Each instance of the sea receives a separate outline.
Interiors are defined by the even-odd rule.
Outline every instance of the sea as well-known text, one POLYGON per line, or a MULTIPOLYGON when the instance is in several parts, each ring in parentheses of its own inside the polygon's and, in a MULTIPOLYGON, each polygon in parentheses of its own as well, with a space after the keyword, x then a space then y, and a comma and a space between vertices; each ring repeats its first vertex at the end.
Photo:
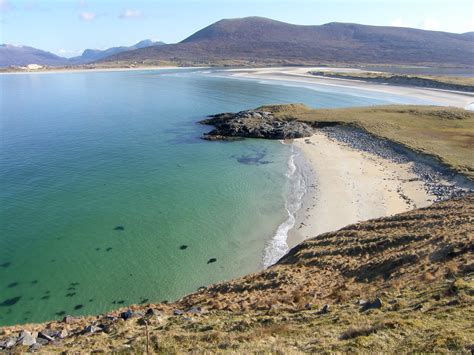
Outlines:
POLYGON ((0 326, 60 319, 66 315, 93 315, 133 304, 173 301, 204 286, 260 270, 276 262, 288 249, 286 238, 307 187, 301 154, 293 146, 277 141, 248 139, 230 142, 211 142, 200 139, 211 128, 197 123, 208 115, 254 108, 264 104, 303 103, 313 107, 341 107, 395 103, 422 103, 411 98, 354 90, 339 91, 322 86, 295 87, 295 83, 265 82, 222 75, 223 71, 204 69, 165 69, 160 70, 18 74, 0 74, 0 326))

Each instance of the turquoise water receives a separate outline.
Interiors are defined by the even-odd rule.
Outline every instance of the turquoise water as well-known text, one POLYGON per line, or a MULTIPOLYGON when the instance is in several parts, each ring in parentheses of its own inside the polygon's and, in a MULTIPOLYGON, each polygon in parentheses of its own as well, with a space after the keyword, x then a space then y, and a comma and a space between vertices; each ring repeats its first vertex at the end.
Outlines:
POLYGON ((42 321, 61 317, 65 314, 81 315, 98 313, 135 303, 173 300, 210 283, 243 275, 261 268, 264 248, 287 217, 285 206, 288 192, 287 173, 291 148, 275 141, 247 140, 229 143, 204 141, 198 138, 210 128, 195 123, 206 115, 224 111, 236 111, 268 103, 303 102, 314 107, 328 107, 376 104, 399 100, 392 97, 367 97, 276 85, 211 76, 198 70, 163 70, 151 71, 10 75, 0 75, 1 102, 0 135, 0 325, 42 321))

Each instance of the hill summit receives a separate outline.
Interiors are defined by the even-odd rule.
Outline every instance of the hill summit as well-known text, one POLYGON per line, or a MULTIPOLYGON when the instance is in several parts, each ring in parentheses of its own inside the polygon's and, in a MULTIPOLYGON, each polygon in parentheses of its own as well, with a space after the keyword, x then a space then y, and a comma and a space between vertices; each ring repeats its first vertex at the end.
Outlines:
POLYGON ((108 57, 107 61, 140 61, 161 60, 185 63, 213 63, 228 62, 298 64, 318 64, 323 62, 356 63, 439 65, 474 66, 474 39, 469 35, 398 27, 372 26, 348 23, 330 23, 322 25, 296 25, 259 17, 248 17, 235 19, 224 19, 202 29, 178 43, 157 47, 148 47, 108 57))

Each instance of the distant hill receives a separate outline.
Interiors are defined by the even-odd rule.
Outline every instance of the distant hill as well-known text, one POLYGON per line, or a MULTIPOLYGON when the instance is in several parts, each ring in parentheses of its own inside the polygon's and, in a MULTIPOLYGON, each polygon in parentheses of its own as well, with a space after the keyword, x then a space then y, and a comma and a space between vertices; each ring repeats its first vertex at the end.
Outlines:
POLYGON ((139 61, 164 60, 178 62, 203 62, 207 63, 241 61, 249 63, 273 62, 284 64, 317 64, 323 62, 444 65, 474 66, 474 39, 471 33, 461 34, 396 27, 373 26, 345 23, 332 23, 316 26, 295 25, 259 17, 249 17, 238 19, 227 19, 219 21, 199 31, 177 44, 149 47, 121 53, 107 58, 106 61, 139 61))
POLYGON ((127 51, 149 47, 154 46, 164 45, 166 43, 159 41, 155 42, 149 39, 147 39, 134 44, 136 45, 128 46, 113 47, 105 50, 90 49, 86 49, 81 56, 75 57, 69 59, 70 64, 83 64, 92 62, 109 57, 109 56, 127 51))
POLYGON ((134 45, 128 47, 124 46, 120 47, 114 47, 104 50, 86 49, 81 56, 70 58, 66 58, 58 56, 52 53, 31 47, 23 46, 16 46, 8 44, 4 44, 0 45, 0 67, 17 66, 25 66, 29 64, 37 64, 51 66, 59 66, 85 64, 106 58, 111 55, 117 54, 123 52, 153 46, 163 45, 163 42, 155 42, 148 39, 139 42, 134 45))
POLYGON ((6 44, 2 44, 0 47, 0 67, 5 67, 13 65, 18 66, 25 66, 29 64, 38 64, 52 66, 57 66, 66 65, 69 61, 65 58, 61 57, 49 52, 26 46, 17 46, 6 44))

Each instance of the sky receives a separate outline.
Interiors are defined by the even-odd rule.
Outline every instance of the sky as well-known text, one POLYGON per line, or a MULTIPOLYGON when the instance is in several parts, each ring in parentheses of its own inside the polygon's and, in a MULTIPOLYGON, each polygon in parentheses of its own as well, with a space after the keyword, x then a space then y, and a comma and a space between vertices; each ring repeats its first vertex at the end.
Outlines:
POLYGON ((261 16, 295 24, 310 25, 318 25, 330 22, 347 22, 371 25, 380 25, 410 27, 459 33, 474 31, 474 0, 181 0, 0 0, 0 43, 19 45, 26 45, 45 50, 67 57, 80 55, 85 48, 105 49, 113 46, 130 45, 144 39, 160 40, 169 43, 174 43, 182 40, 198 30, 221 19, 251 16, 261 16))

